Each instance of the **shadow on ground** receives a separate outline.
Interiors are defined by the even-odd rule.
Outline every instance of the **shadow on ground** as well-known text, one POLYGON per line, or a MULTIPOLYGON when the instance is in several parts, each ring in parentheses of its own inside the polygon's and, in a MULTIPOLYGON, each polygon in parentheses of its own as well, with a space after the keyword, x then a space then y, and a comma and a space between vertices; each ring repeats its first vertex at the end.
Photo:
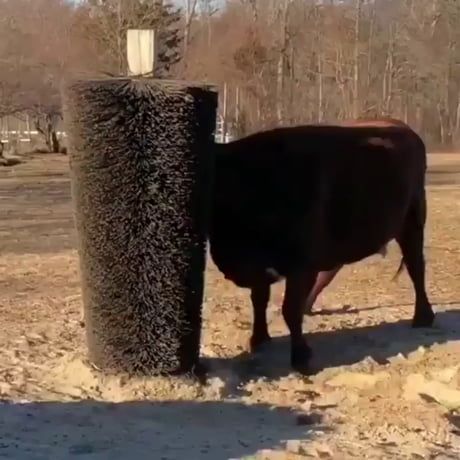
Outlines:
POLYGON ((56 402, 40 402, 19 404, 3 403, 0 408, 0 458, 20 460, 41 460, 73 458, 123 460, 129 459, 188 460, 194 459, 225 460, 250 455, 261 449, 282 447, 283 441, 290 439, 306 439, 307 428, 296 425, 295 415, 287 409, 275 408, 260 404, 248 406, 237 402, 208 402, 186 401, 105 403, 87 400, 72 403, 56 402))
MULTIPOLYGON (((363 312, 379 310, 387 308, 393 308, 397 307, 401 308, 408 307, 413 307, 414 303, 409 303, 405 304, 400 304, 396 305, 394 304, 380 305, 361 308, 351 307, 346 308, 342 307, 338 308, 331 308, 315 310, 312 311, 311 316, 331 316, 339 314, 346 314, 344 315, 361 313, 363 312)), ((433 304, 445 307, 451 306, 455 306, 460 305, 460 299, 452 301, 439 303, 433 301, 433 304)))
MULTIPOLYGON (((441 311, 437 313, 434 327, 426 329, 412 329, 410 320, 402 320, 392 323, 383 322, 379 324, 369 326, 335 330, 314 332, 306 335, 308 341, 313 351, 313 358, 311 364, 311 374, 313 375, 327 368, 356 364, 367 357, 371 357, 379 363, 387 363, 388 359, 401 353, 405 355, 417 350, 420 346, 429 347, 435 344, 440 344, 450 341, 460 340, 460 310, 441 311)), ((263 350, 253 355, 245 352, 229 360, 215 358, 205 359, 205 363, 209 366, 211 373, 221 376, 227 382, 227 392, 238 392, 242 384, 254 378, 262 377, 275 380, 293 373, 289 363, 290 349, 289 336, 273 337, 271 342, 265 346, 263 350)))

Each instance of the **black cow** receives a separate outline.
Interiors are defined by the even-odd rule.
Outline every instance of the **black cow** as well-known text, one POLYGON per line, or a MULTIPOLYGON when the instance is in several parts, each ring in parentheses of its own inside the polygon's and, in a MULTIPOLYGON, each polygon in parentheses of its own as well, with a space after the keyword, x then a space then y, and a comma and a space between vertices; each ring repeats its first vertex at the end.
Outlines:
POLYGON ((413 283, 416 296, 413 327, 429 327, 433 324, 434 314, 426 293, 423 249, 426 214, 425 178, 426 154, 424 143, 416 133, 401 122, 377 122, 343 126, 311 125, 275 129, 257 133, 226 144, 216 144, 216 178, 212 219, 209 236, 211 257, 221 272, 238 286, 250 289, 254 312, 254 323, 250 344, 252 351, 269 339, 266 316, 271 284, 285 278, 286 287, 282 310, 291 338, 291 365, 299 371, 306 372, 311 352, 302 334, 302 321, 306 301, 320 272, 337 271, 342 265, 353 263, 378 252, 392 239, 396 239, 402 251, 403 259, 413 283))

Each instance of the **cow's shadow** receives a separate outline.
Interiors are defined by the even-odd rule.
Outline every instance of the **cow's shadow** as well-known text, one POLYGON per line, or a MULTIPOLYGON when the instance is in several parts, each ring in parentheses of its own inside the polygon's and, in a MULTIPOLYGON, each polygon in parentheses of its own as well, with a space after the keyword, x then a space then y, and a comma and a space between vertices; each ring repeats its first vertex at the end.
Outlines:
MULTIPOLYGON (((306 337, 313 351, 313 356, 311 364, 311 374, 319 373, 323 369, 355 364, 369 357, 382 364, 401 353, 404 357, 410 353, 418 350, 421 346, 426 347, 460 339, 460 310, 439 311, 436 316, 435 324, 432 328, 420 329, 412 329, 410 320, 402 320, 391 323, 384 322, 371 326, 307 333, 306 337)), ((259 352, 255 354, 243 353, 231 359, 204 359, 212 374, 220 376, 227 382, 227 389, 229 393, 236 392, 246 382, 254 378, 263 377, 269 380, 275 380, 293 373, 289 363, 289 335, 275 337, 259 352)))

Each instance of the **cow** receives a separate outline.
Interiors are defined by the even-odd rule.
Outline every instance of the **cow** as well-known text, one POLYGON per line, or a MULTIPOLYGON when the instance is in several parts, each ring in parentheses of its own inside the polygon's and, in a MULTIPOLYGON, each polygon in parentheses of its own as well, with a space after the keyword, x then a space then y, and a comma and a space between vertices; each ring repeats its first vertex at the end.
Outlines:
POLYGON ((286 283, 282 313, 290 334, 290 362, 295 371, 307 372, 312 350, 303 336, 302 323, 305 306, 319 273, 338 271, 343 265, 354 263, 378 252, 395 238, 402 251, 402 261, 407 269, 415 290, 415 306, 412 327, 431 327, 435 318, 425 287, 424 232, 427 211, 425 190, 426 150, 422 140, 410 127, 401 123, 377 122, 359 125, 307 125, 277 128, 256 133, 226 144, 215 144, 216 173, 209 236, 210 254, 218 269, 237 286, 250 289, 254 316, 250 347, 253 352, 270 339, 267 326, 266 311, 272 284, 285 279, 286 283))

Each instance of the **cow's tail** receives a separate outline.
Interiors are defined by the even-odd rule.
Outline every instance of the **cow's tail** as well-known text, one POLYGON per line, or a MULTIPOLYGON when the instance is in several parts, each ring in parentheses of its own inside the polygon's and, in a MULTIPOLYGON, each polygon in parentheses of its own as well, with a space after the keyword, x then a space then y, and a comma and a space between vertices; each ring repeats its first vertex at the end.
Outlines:
POLYGON ((399 277, 405 267, 405 265, 403 257, 402 257, 398 268, 395 274, 392 279, 394 281, 399 277))

